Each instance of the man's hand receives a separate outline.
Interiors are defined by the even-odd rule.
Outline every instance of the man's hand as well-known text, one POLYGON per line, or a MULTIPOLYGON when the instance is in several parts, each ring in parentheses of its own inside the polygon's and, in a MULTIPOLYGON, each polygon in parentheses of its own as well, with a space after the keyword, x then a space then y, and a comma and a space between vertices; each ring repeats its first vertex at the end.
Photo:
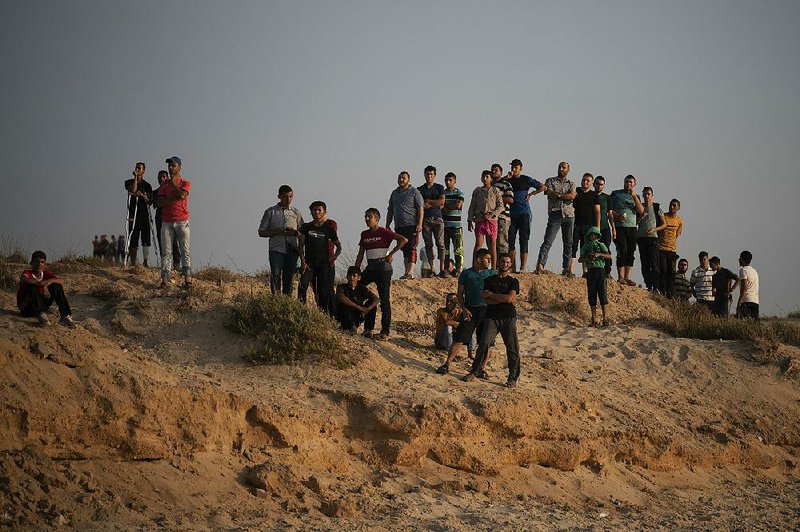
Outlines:
POLYGON ((420 233, 422 230, 422 225, 421 223, 417 225, 415 231, 417 232, 415 233, 420 233))
POLYGON ((465 308, 463 311, 462 315, 463 315, 465 321, 471 321, 472 319, 472 315, 470 311, 470 310, 465 308))
POLYGON ((387 263, 391 264, 393 257, 393 253, 388 253, 385 259, 387 263))
POLYGON ((473 223, 472 221, 468 221, 467 227, 469 232, 472 232, 473 230, 473 223))

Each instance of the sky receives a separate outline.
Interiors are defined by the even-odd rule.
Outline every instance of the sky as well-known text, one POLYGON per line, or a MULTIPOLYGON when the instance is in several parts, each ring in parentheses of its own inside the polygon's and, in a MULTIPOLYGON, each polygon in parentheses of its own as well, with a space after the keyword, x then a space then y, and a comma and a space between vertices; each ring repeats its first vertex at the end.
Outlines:
MULTIPOLYGON (((146 179, 152 183, 169 155, 183 158, 183 175, 193 183, 189 202, 193 267, 217 265, 253 272, 266 266, 267 241, 256 236, 263 210, 277 202, 277 188, 285 183, 293 186, 295 204, 305 215, 312 200, 326 200, 329 216, 338 222, 344 249, 354 257, 366 207, 385 209, 400 170, 409 170, 414 186, 424 183, 423 167, 436 165, 439 183, 452 170, 467 197, 478 184, 482 169, 520 157, 525 174, 544 181, 563 159, 571 163, 573 182, 586 172, 607 177, 607 192, 621 187, 625 174, 637 175, 639 188, 652 185, 658 202, 680 198, 685 228, 677 249, 695 267, 700 249, 720 257, 724 266, 736 271, 739 251, 749 249, 760 276, 762 314, 780 314, 800 308, 799 241, 794 213, 800 196, 796 157, 800 149, 800 2, 792 1, 473 1, 393 2, 383 1, 291 2, 182 0, 0 1, 0 181, 0 235, 57 257, 65 253, 89 253, 94 234, 124 232, 123 185, 138 160, 147 163, 146 179)), ((533 197, 529 265, 531 269, 546 225, 545 197, 533 197)), ((557 239, 547 268, 558 270, 561 245, 557 239)), ((642 281, 637 253, 634 279, 642 281)), ((472 250, 472 234, 466 234, 466 249, 472 250)))

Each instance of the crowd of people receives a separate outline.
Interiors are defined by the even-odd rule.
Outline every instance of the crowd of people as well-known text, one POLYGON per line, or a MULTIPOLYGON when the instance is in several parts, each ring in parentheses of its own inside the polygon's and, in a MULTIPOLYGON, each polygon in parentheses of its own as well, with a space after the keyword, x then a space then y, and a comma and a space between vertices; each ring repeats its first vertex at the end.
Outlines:
MULTIPOLYGON (((759 282, 750 251, 740 253, 738 275, 721 266, 720 259, 701 251, 698 265, 687 279, 688 261, 677 254, 677 242, 683 231, 679 199, 670 199, 666 213, 654 199, 654 188, 646 186, 639 197, 635 175, 626 175, 621 188, 607 194, 605 177, 584 173, 578 187, 569 179, 570 163, 559 162, 556 175, 541 182, 522 173, 522 160, 513 159, 506 174, 499 163, 482 172, 466 208, 467 230, 475 235, 471 267, 465 263, 463 217, 466 195, 457 186, 457 174, 448 171, 443 184, 437 183, 437 169, 431 165, 424 168, 424 183, 414 188, 408 171, 398 173, 397 186, 390 192, 383 226, 379 209, 372 207, 363 212, 366 229, 361 233, 355 263, 347 268, 346 281, 335 287, 335 264, 342 250, 336 222, 328 218, 326 202, 318 200, 309 205, 311 220, 306 222, 301 211, 292 206, 294 193, 290 185, 280 185, 277 204, 264 210, 257 234, 269 240, 270 291, 290 295, 296 270, 301 273, 297 297, 305 303, 310 287, 320 310, 336 318, 344 329, 354 333, 362 324, 364 337, 387 340, 391 329, 391 290, 394 256, 403 256, 401 280, 414 279, 420 238, 423 277, 458 277, 458 292, 446 294, 446 305, 437 312, 435 346, 448 350, 447 360, 437 371, 444 374, 465 344, 474 363, 466 380, 484 376, 489 347, 498 333, 504 338, 509 366, 508 386, 514 386, 520 374, 515 304, 520 282, 510 274, 527 272, 532 213, 530 199, 540 193, 546 196, 547 223, 532 273, 544 275, 552 246, 560 231, 562 244, 561 275, 573 278, 576 258, 586 283, 592 326, 607 326, 608 284, 616 261, 616 281, 621 285, 637 286, 631 278, 637 247, 646 290, 686 302, 692 298, 718 316, 727 317, 735 288, 739 287, 736 316, 759 319, 759 282), (380 333, 374 333, 378 307, 382 313, 380 333), (377 296, 368 286, 375 284, 377 296), (478 342, 473 350, 473 334, 478 342)), ((181 268, 186 289, 191 286, 191 269, 188 200, 191 183, 181 176, 182 159, 174 156, 166 159, 167 170, 159 170, 157 190, 144 180, 145 164, 137 162, 131 179, 126 180, 128 236, 95 241, 95 253, 120 259, 120 253, 135 265, 141 244, 143 265, 148 266, 152 230, 156 237, 161 263, 161 287, 167 287, 173 269, 181 268), (150 208, 155 208, 155 228, 150 208)), ((71 320, 63 291, 46 289, 58 284, 57 277, 42 269, 44 254, 37 251, 20 282, 20 309, 47 319, 42 308, 58 302, 64 318, 71 320)))
POLYGON ((92 243, 93 257, 112 263, 118 264, 124 262, 125 254, 125 244, 126 240, 124 235, 115 236, 111 234, 111 240, 108 239, 108 235, 102 234, 99 238, 96 234, 92 243))

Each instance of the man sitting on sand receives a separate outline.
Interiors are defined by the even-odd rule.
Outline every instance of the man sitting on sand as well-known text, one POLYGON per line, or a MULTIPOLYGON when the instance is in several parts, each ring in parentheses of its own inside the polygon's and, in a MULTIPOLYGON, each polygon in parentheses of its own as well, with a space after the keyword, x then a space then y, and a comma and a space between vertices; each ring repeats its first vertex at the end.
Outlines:
POLYGON ((602 313, 602 326, 608 326, 606 310, 608 304, 607 289, 607 281, 605 273, 605 260, 612 258, 608 249, 600 240, 601 232, 596 226, 591 226, 586 233, 584 238, 585 242, 581 248, 579 261, 586 269, 586 278, 589 304, 591 309, 591 322, 590 326, 595 327, 597 323, 596 306, 599 297, 602 313))
POLYGON ((61 279, 52 272, 46 269, 46 254, 42 251, 35 251, 32 255, 30 264, 31 268, 24 270, 20 277, 17 295, 17 306, 24 317, 38 317, 40 326, 48 326, 50 322, 47 315, 47 311, 54 301, 58 306, 61 318, 59 324, 71 328, 76 326, 72 318, 70 306, 64 293, 61 279))
MULTIPOLYGON (((458 297, 456 293, 450 292, 446 296, 445 306, 438 309, 436 315, 436 320, 434 334, 434 342, 436 349, 449 350, 453 342, 453 332, 459 324, 462 315, 462 311, 458 304, 458 297)), ((471 359, 472 348, 471 343, 468 346, 468 351, 471 359)))
POLYGON ((337 285, 336 295, 338 303, 335 316, 342 329, 349 332, 355 333, 360 325, 364 323, 365 331, 374 329, 379 298, 364 285, 360 284, 361 272, 357 266, 350 266, 347 271, 347 282, 337 285))
POLYGON ((722 267, 720 258, 715 256, 710 259, 710 265, 714 272, 712 279, 712 292, 714 296, 714 300, 712 310, 713 314, 718 317, 728 317, 729 311, 729 303, 732 298, 732 293, 738 283, 738 276, 726 268, 722 267), (733 287, 729 282, 734 281, 733 287))

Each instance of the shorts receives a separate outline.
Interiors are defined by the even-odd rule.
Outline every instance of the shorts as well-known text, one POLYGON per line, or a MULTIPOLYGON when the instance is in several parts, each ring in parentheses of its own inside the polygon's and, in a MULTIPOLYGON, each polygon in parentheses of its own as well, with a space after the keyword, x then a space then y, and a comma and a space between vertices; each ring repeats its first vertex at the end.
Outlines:
MULTIPOLYGON (((458 342, 464 344, 469 344, 473 334, 476 330, 480 331, 482 329, 478 325, 482 322, 485 317, 486 311, 486 306, 467 307, 472 315, 472 320, 461 320, 453 336, 453 342, 458 342)), ((480 336, 478 339, 480 343, 480 336)))
POLYGON ((475 227, 475 235, 487 235, 493 239, 497 238, 498 231, 498 227, 497 220, 492 220, 484 219, 476 222, 475 227))
POLYGON ((406 262, 416 263, 417 257, 417 250, 419 233, 416 230, 416 226, 404 226, 402 227, 396 227, 395 232, 406 238, 408 241, 401 249, 406 262))

